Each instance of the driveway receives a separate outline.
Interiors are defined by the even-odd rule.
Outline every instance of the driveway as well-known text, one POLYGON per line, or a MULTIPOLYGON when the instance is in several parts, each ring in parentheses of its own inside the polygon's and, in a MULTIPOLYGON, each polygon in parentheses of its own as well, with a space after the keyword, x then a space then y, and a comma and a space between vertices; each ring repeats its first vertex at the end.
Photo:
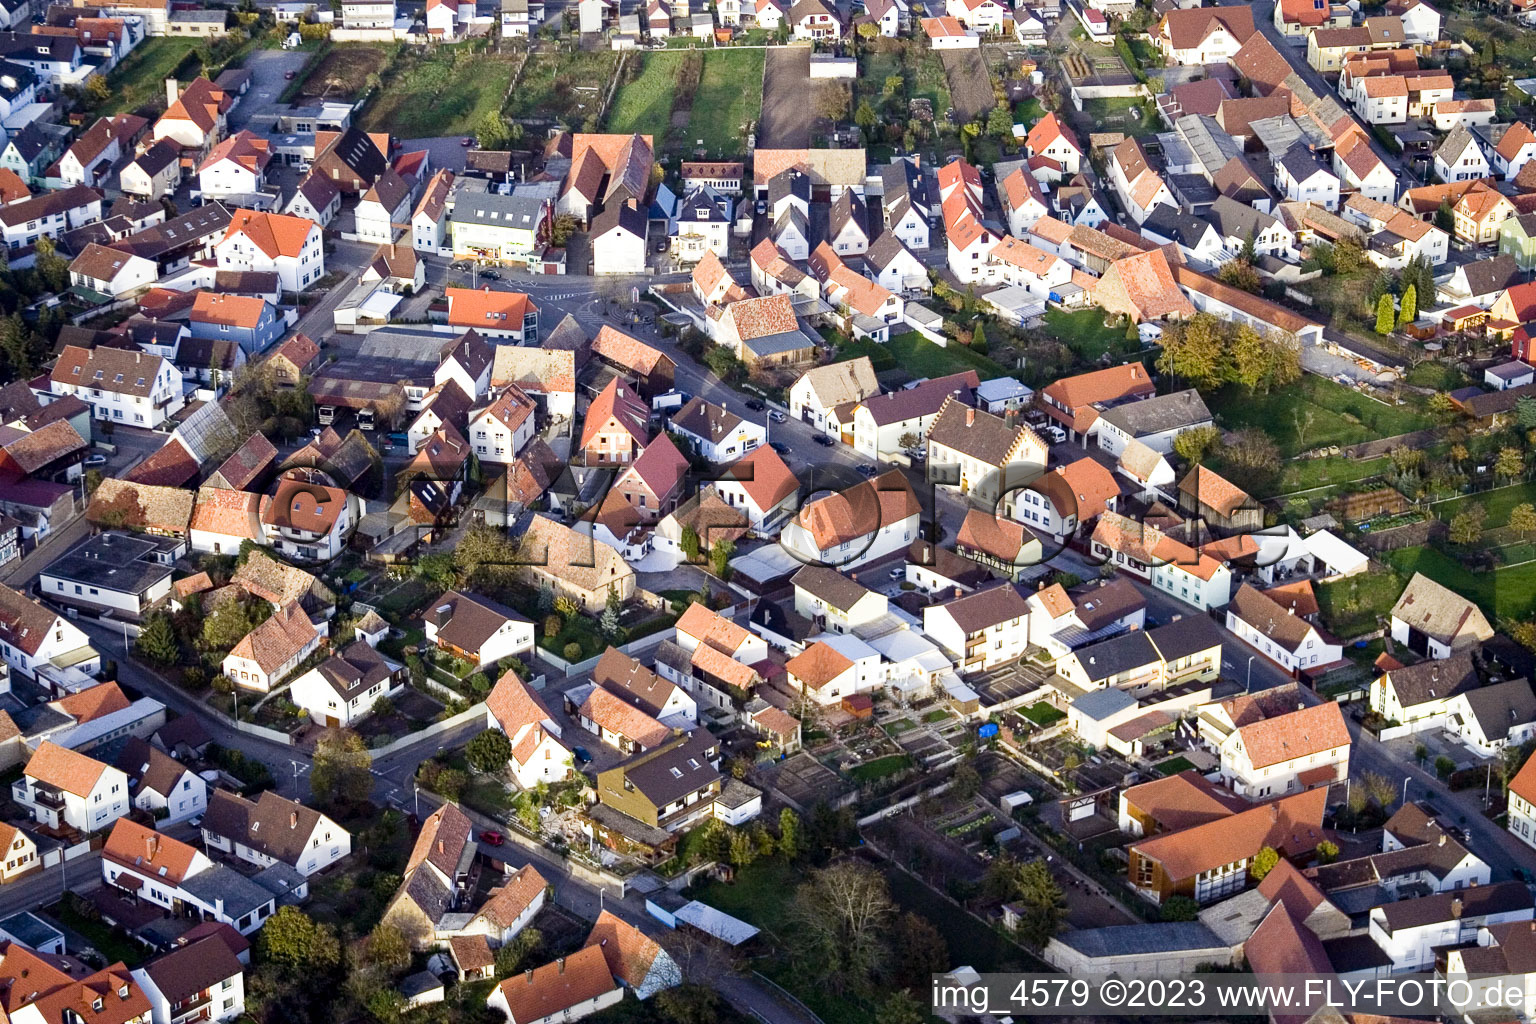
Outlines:
POLYGON ((288 85, 287 72, 300 73, 311 56, 311 52, 262 49, 254 51, 244 66, 252 72, 252 81, 248 91, 230 113, 230 133, 246 128, 256 117, 273 115, 279 108, 278 98, 288 85))
POLYGON ((763 87, 763 105, 757 140, 759 148, 808 148, 815 115, 810 77, 810 47, 770 47, 766 51, 763 87))

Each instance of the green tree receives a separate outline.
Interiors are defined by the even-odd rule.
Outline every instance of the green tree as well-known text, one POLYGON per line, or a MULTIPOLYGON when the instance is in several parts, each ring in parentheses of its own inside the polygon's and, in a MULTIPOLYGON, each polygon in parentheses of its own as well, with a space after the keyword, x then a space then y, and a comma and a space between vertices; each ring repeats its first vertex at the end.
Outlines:
POLYGON ((1339 847, 1331 841, 1325 840, 1318 843, 1315 851, 1319 863, 1326 864, 1335 862, 1339 855, 1339 847))
POLYGON ((446 799, 453 802, 459 802, 469 782, 468 776, 464 771, 453 768, 445 768, 438 773, 435 785, 438 793, 446 799))
POLYGON ((360 801, 368 799, 373 787, 372 764, 366 744, 357 733, 343 729, 326 729, 316 744, 310 779, 313 798, 320 804, 329 805, 341 800, 360 801))
POLYGON ((425 555, 418 560, 415 567, 417 575, 443 590, 451 589, 457 585, 458 575, 453 554, 444 552, 425 555))
POLYGON ((510 741, 504 733, 495 729, 487 729, 471 739, 465 749, 466 759, 470 765, 481 772, 492 773, 504 770, 511 755, 510 741))
POLYGON ((622 609, 622 603, 614 586, 610 585, 607 592, 604 611, 600 620, 600 628, 604 637, 611 640, 618 636, 620 629, 620 617, 622 609))
POLYGON ((1255 882, 1261 882, 1267 875, 1279 863, 1280 855, 1274 847, 1264 846, 1256 854, 1250 864, 1249 874, 1255 882))
POLYGON ((728 385, 746 378, 746 366, 727 348, 717 345, 704 354, 704 362, 712 373, 728 385))
POLYGON ((37 239, 35 243, 35 269, 49 291, 60 292, 69 287, 69 261, 58 254, 55 242, 46 234, 37 239))
POLYGON ((1528 397, 1521 397, 1515 402, 1514 413, 1516 421, 1523 430, 1536 429, 1536 400, 1528 397))
POLYGON ((1446 392, 1437 392, 1428 397, 1427 403, 1428 407, 1432 412, 1443 415, 1454 412, 1457 406, 1455 401, 1446 392))
POLYGON ((278 964, 297 973, 322 974, 335 969, 341 963, 342 951, 338 937, 330 926, 318 924, 303 911, 293 906, 280 906, 260 930, 257 942, 265 960, 278 964))
POLYGON ((1449 201, 1444 199, 1434 214, 1434 223, 1436 227, 1448 234, 1453 234, 1455 230, 1455 219, 1453 207, 1449 201))
POLYGON ((1353 789, 1360 789, 1368 800, 1384 810, 1388 808, 1398 799, 1399 793, 1397 784, 1389 777, 1381 773, 1368 771, 1362 773, 1353 789))
POLYGON ((1173 443, 1174 452, 1190 466, 1201 464, 1220 441, 1220 430, 1212 425, 1186 430, 1175 436, 1173 443))
POLYGON ((930 1018, 925 1005, 905 989, 897 989, 889 994, 881 1004, 876 1018, 883 1024, 925 1024, 930 1018))
POLYGON ((1256 243, 1256 239, 1254 231, 1250 229, 1245 239, 1239 258, 1245 263, 1251 266, 1257 261, 1256 243))
POLYGON ((969 764, 961 764, 955 771, 952 777, 952 791, 960 800, 968 800, 975 796, 979 790, 982 781, 980 775, 974 767, 969 764))
POLYGON ((798 815, 792 808, 786 807, 781 810, 779 821, 779 833, 778 846, 780 854, 789 860, 793 860, 801 853, 800 843, 801 823, 798 815))
POLYGON ((1181 323, 1172 324, 1164 330, 1163 350, 1156 363, 1158 370, 1182 379, 1191 386, 1203 389, 1215 388, 1223 381, 1224 324, 1211 314, 1201 312, 1181 323))
POLYGON ((1067 907, 1064 894, 1043 860, 1037 858, 1020 866, 1018 874, 1018 899, 1020 907, 1019 922, 1016 929, 1022 941, 1036 950, 1043 948, 1048 940, 1058 932, 1065 922, 1067 907))
POLYGON ((665 1019, 673 1024, 712 1024, 720 1018, 720 997, 714 990, 704 985, 695 983, 684 983, 663 988, 655 997, 657 1007, 662 1013, 665 1019))
POLYGON ((1518 534, 1529 536, 1531 534, 1536 532, 1536 505, 1526 502, 1515 505, 1510 511, 1507 525, 1518 534))
POLYGON ((1412 324, 1417 319, 1417 286, 1413 283, 1408 283, 1403 292, 1399 307, 1398 326, 1402 328, 1412 324))
POLYGON ((1253 326, 1245 322, 1238 329, 1229 347, 1230 379, 1253 394, 1267 375, 1270 359, 1266 341, 1253 326))
POLYGON ((984 355, 988 353, 989 349, 988 341, 984 332, 984 325, 978 320, 973 332, 970 347, 972 350, 984 355))
POLYGON ((724 581, 728 581, 731 573, 729 562, 735 551, 735 544, 724 537, 715 542, 710 551, 711 567, 715 575, 724 581))
POLYGON ((854 116, 855 123, 866 133, 866 137, 872 132, 878 120, 878 115, 866 99, 860 102, 854 116))
POLYGON ((1193 921, 1198 919, 1199 905, 1193 898, 1179 894, 1170 897, 1162 903, 1159 916, 1161 921, 1168 922, 1178 922, 1193 921))
POLYGON ((135 643, 135 651, 140 657, 154 665, 164 668, 174 664, 180 659, 180 647, 169 615, 162 612, 151 615, 145 622, 143 629, 135 643))
POLYGON ((1499 476, 1512 480, 1524 474, 1525 467, 1525 460, 1524 453, 1518 448, 1511 446, 1505 446, 1500 448, 1494 463, 1494 472, 1499 476))
POLYGON ((1434 766, 1437 776, 1443 781, 1448 779, 1455 770, 1455 762, 1448 756, 1443 754, 1435 758, 1434 766))
POLYGON ((1385 336, 1393 333, 1395 322, 1395 314, 1392 298, 1389 294, 1384 294, 1378 299, 1375 326, 1375 332, 1379 335, 1385 336))
POLYGON ((1461 545, 1472 545, 1478 543, 1482 538, 1487 511, 1481 503, 1471 502, 1451 518, 1449 529, 1449 538, 1453 543, 1461 545))
POLYGON ((1510 783, 1519 773, 1530 753, 1530 749, 1525 745, 1507 745, 1500 753, 1494 769, 1501 782, 1502 794, 1507 801, 1510 783))
POLYGON ((682 529, 679 542, 680 546, 683 551, 688 562, 696 562, 700 560, 701 542, 698 533, 691 525, 685 525, 682 529))
POLYGON ((883 973, 892 956, 889 931, 896 910, 883 877, 872 868, 853 860, 846 860, 812 872, 791 897, 786 915, 790 940, 789 957, 803 973, 835 993, 851 990, 868 993, 883 973))
POLYGON ((928 988, 932 975, 946 971, 953 965, 947 943, 943 936, 929 920, 909 911, 895 920, 891 943, 894 955, 892 981, 903 988, 912 991, 924 991, 928 988))
POLYGON ((541 949, 544 940, 541 932, 537 928, 525 927, 514 939, 498 948, 496 955, 495 971, 498 978, 504 978, 518 973, 529 960, 541 949))
POLYGON ((399 977, 411 964, 411 949, 408 941, 399 928, 386 922, 381 922, 369 933, 364 959, 367 964, 392 977, 399 977))
POLYGON ((505 150, 511 143, 511 134, 507 121, 498 111, 488 111, 477 127, 477 138, 480 148, 487 150, 505 150))
POLYGON ((239 600, 230 600, 219 605, 214 612, 203 620, 200 643, 204 651, 227 652, 260 623, 252 608, 239 600))
POLYGON ((987 133, 1001 141, 1005 141, 1012 138, 1013 127, 1014 121, 1012 111, 1006 103, 999 103, 989 112, 987 120, 987 133))

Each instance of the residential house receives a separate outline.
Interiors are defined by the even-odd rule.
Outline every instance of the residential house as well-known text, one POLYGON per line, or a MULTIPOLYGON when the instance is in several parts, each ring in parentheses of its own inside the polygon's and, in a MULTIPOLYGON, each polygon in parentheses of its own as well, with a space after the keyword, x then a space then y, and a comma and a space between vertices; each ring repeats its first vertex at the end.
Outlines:
POLYGON ((1289 201, 1315 203, 1331 212, 1338 209, 1341 180, 1323 165, 1305 146, 1297 144, 1293 146, 1275 162, 1275 184, 1278 191, 1289 201))
POLYGON ((592 273, 597 274, 635 274, 644 272, 646 264, 646 240, 648 224, 645 214, 635 207, 624 204, 609 204, 591 220, 589 231, 592 249, 592 273))
POLYGON ((132 426, 155 428, 180 411, 184 405, 182 375, 168 359, 136 350, 107 347, 86 349, 66 344, 48 377, 51 393, 58 396, 75 396, 90 404, 94 418, 132 426))
POLYGON ((277 273, 284 290, 295 293, 305 290, 325 275, 321 228, 313 220, 284 214, 239 210, 234 213, 222 240, 214 246, 218 268, 225 270, 265 271, 277 273))
POLYGON ((1043 157, 1057 165, 1060 173, 1053 175, 1058 179, 1074 176, 1080 172, 1085 153, 1071 131, 1057 119, 1055 113, 1049 113, 1032 127, 1026 137, 1025 146, 1027 155, 1031 157, 1043 157))
POLYGON ((906 479, 899 471, 892 470, 807 505, 781 531, 780 544, 806 562, 825 564, 850 569, 907 548, 916 537, 921 508, 906 479))
POLYGON ((24 807, 38 824, 54 829, 72 829, 83 834, 101 832, 130 811, 130 788, 126 774, 119 769, 45 739, 28 759, 21 777, 11 785, 11 799, 24 807))
MULTIPOLYGON (((456 330, 471 330, 496 342, 504 340, 516 345, 533 344, 538 340, 539 328, 538 310, 525 293, 494 291, 488 287, 481 290, 454 288, 445 288, 445 296, 449 303, 446 323, 456 330)), ((499 378, 518 383, 531 393, 535 390, 547 392, 547 388, 531 388, 517 377, 499 378)), ((574 363, 573 355, 563 354, 547 357, 563 363, 574 363)), ((550 413, 569 416, 575 409, 565 410, 562 403, 559 413, 553 405, 550 413)), ((511 347, 497 344, 496 360, 501 361, 501 353, 511 347)), ((493 370, 492 384, 496 383, 498 376, 493 370)), ((574 379, 571 383, 574 392, 574 379)))
MULTIPOLYGON (((441 254, 445 248, 451 250, 451 231, 448 213, 450 198, 453 194, 455 178, 454 172, 445 168, 437 171, 428 182, 411 216, 411 245, 416 251, 441 254)), ((469 211, 465 211, 466 239, 471 231, 469 211)), ((471 201, 474 193, 461 198, 471 201)), ((498 259, 502 244, 497 241, 498 259)))
POLYGON ((1165 59, 1177 65, 1223 64, 1232 58, 1255 31, 1251 10, 1245 7, 1229 8, 1201 8, 1169 10, 1158 22, 1153 37, 1165 59))
POLYGON ((956 396, 969 405, 972 400, 972 391, 980 382, 974 370, 926 380, 912 387, 888 394, 873 395, 857 404, 852 411, 852 446, 862 454, 884 462, 892 454, 915 445, 923 444, 930 426, 948 399, 956 396))
POLYGON ((508 1024, 544 1024, 555 1021, 575 1021, 608 1008, 622 1001, 624 989, 614 980, 601 947, 589 946, 575 953, 500 982, 486 999, 486 1006, 505 1015, 508 1024))
POLYGON ((192 339, 233 343, 237 345, 242 353, 253 355, 265 350, 286 332, 288 324, 276 307, 261 298, 199 290, 186 319, 192 339))
POLYGON ((74 286, 91 290, 116 300, 127 298, 146 291, 159 280, 159 268, 153 261, 93 242, 87 244, 69 265, 70 282, 74 286))
POLYGON ((1523 882, 1505 881, 1461 890, 1407 898, 1378 905, 1370 911, 1368 935, 1388 957, 1394 972, 1422 970, 1435 963, 1438 949, 1473 942, 1482 929, 1513 922, 1530 922, 1536 914, 1530 892, 1523 882))
POLYGON ((1327 667, 1342 659, 1342 647, 1313 624, 1298 616, 1250 584, 1244 583, 1232 598, 1226 614, 1226 626, 1247 644, 1287 672, 1295 674, 1327 667))
POLYGON ((102 211, 102 193, 90 186, 78 185, 46 192, 0 207, 0 237, 8 248, 13 250, 34 245, 41 236, 56 240, 66 232, 100 221, 102 211))
POLYGON ((253 197, 264 190, 267 181, 266 174, 272 155, 269 141, 245 129, 216 145, 198 168, 198 185, 203 197, 230 200, 253 197))
POLYGON ((1092 523, 1107 510, 1113 510, 1119 498, 1121 488, 1112 473, 1096 460, 1085 456, 1043 474, 1010 499, 1005 497, 1005 511, 1042 536, 1049 536, 1058 544, 1070 541, 1077 535, 1080 528, 1092 523))
POLYGON ((185 937, 173 948, 132 971, 132 978, 149 1003, 151 1024, 184 1024, 188 1021, 204 1020, 218 1022, 237 1018, 245 1013, 244 964, 233 949, 230 939, 220 933, 208 933, 188 942, 185 937))
POLYGON ((99 615, 107 614, 137 622, 164 603, 170 594, 173 554, 181 542, 165 538, 150 538, 115 532, 104 532, 88 538, 43 568, 37 579, 36 590, 54 602, 99 615))
POLYGON ((1351 739, 1337 702, 1325 701, 1318 704, 1294 708, 1235 727, 1220 745, 1222 781, 1239 794, 1253 801, 1342 782, 1347 778, 1351 739))
POLYGON ((635 573, 613 547, 571 529, 537 514, 524 534, 528 561, 525 570, 537 586, 547 581, 557 594, 571 596, 590 614, 600 613, 606 606, 610 589, 617 594, 621 602, 632 598, 636 587, 635 573))
POLYGON ((1128 402, 1144 399, 1155 394, 1156 389, 1145 368, 1138 361, 1060 379, 1036 393, 1043 412, 1065 429, 1070 439, 1082 439, 1085 444, 1089 436, 1096 433, 1102 410, 1128 402))
POLYGON ((1023 595, 1010 583, 1005 582, 926 607, 923 614, 923 631, 948 652, 962 673, 985 671, 1000 665, 1017 661, 1029 645, 1029 607, 1023 595))
POLYGON ((1118 456, 1132 439, 1162 454, 1172 453, 1175 438, 1182 432, 1213 425, 1212 417, 1196 389, 1191 389, 1110 407, 1099 416, 1097 436, 1099 448, 1118 456))
POLYGON ((1044 471, 1048 458, 1048 446, 1029 427, 977 410, 949 395, 945 399, 927 432, 927 477, 939 486, 958 489, 959 493, 988 508, 995 507, 1003 496, 1044 471))
POLYGON ((711 485, 726 503, 746 516, 751 529, 760 534, 769 534, 782 518, 794 510, 800 491, 799 482, 781 457, 770 447, 763 445, 726 467, 724 474, 716 478, 711 485))
POLYGON ((1390 612, 1392 639, 1418 654, 1437 659, 1442 659, 1492 638, 1493 630, 1475 603, 1421 574, 1415 574, 1390 612))
POLYGON ((597 774, 597 799, 599 805, 641 824, 670 832, 678 831, 712 813, 712 806, 721 789, 722 779, 718 766, 720 755, 719 742, 705 729, 699 728, 691 732, 670 737, 660 744, 597 774))
POLYGON ((377 701, 396 695, 403 689, 406 678, 404 667, 380 654, 365 640, 356 640, 295 679, 290 689, 290 699, 308 713, 310 720, 327 728, 347 728, 371 714, 377 701))
POLYGON ((851 441, 852 410, 858 403, 881 392, 868 356, 862 356, 855 359, 830 364, 806 371, 791 387, 789 393, 790 415, 831 436, 838 437, 838 428, 845 424, 851 441), (839 407, 847 407, 846 417, 834 413, 839 407))
POLYGON ((296 601, 278 608, 275 613, 240 640, 222 662, 222 672, 239 687, 267 693, 317 648, 328 632, 328 625, 317 628, 296 601))
POLYGON ((532 650, 534 638, 532 622, 518 612, 483 597, 452 590, 442 595, 423 616, 427 640, 456 657, 480 665, 491 665, 532 650))
POLYGON ((130 787, 130 797, 133 807, 146 811, 171 825, 204 813, 207 807, 208 785, 198 773, 139 737, 129 735, 114 762, 115 766, 128 776, 130 787))
POLYGON ((156 202, 175 191, 181 179, 180 149, 176 143, 168 139, 161 139, 136 155, 119 173, 119 187, 125 195, 151 202, 156 202))
POLYGON ((1443 181, 1454 182, 1481 180, 1489 177, 1492 171, 1486 155, 1471 131, 1459 125, 1450 131, 1434 151, 1432 167, 1434 174, 1443 181))

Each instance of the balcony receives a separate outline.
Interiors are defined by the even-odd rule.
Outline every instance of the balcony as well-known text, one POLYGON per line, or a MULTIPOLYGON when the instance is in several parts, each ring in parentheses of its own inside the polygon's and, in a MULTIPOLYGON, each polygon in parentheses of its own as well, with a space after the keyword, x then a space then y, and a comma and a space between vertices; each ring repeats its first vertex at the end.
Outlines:
POLYGON ((65 806, 65 799, 63 793, 50 787, 39 785, 34 785, 32 793, 32 802, 37 805, 56 810, 62 810, 65 806))

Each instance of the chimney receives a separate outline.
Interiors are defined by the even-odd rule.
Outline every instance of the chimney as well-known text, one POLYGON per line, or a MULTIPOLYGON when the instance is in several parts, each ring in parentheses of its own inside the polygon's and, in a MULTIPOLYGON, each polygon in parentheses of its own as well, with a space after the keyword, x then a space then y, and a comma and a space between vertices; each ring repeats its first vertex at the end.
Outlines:
POLYGON ((443 839, 439 838, 437 844, 439 854, 445 853, 445 842, 443 839))
POLYGON ((1437 846, 1443 847, 1447 840, 1447 836, 1442 832, 1438 837, 1437 846))
POLYGON ((525 975, 528 985, 533 985, 533 970, 528 968, 525 972, 525 975))
POLYGON ((1278 804, 1269 804, 1270 816, 1273 821, 1278 821, 1280 814, 1278 804))
POLYGON ((1451 905, 1451 913, 1453 918, 1460 919, 1464 908, 1463 899, 1458 895, 1453 898, 1451 905))
POLYGON ((297 827, 298 821, 297 811, 290 811, 290 828, 292 829, 297 827))
POLYGON ((156 852, 158 835, 154 834, 150 834, 145 836, 146 860, 153 860, 156 852))
POLYGON ((975 408, 967 407, 965 411, 965 418, 966 426, 969 427, 974 425, 975 417, 975 408))
POLYGON ((1296 711, 1302 711, 1306 709, 1307 704, 1303 701, 1298 700, 1296 711))
MULTIPOLYGON (((557 966, 557 973, 562 974, 564 973, 565 961, 565 957, 561 957, 556 960, 557 966)), ((1459 897, 1455 904, 1458 906, 1457 912, 1459 917, 1459 897)))

